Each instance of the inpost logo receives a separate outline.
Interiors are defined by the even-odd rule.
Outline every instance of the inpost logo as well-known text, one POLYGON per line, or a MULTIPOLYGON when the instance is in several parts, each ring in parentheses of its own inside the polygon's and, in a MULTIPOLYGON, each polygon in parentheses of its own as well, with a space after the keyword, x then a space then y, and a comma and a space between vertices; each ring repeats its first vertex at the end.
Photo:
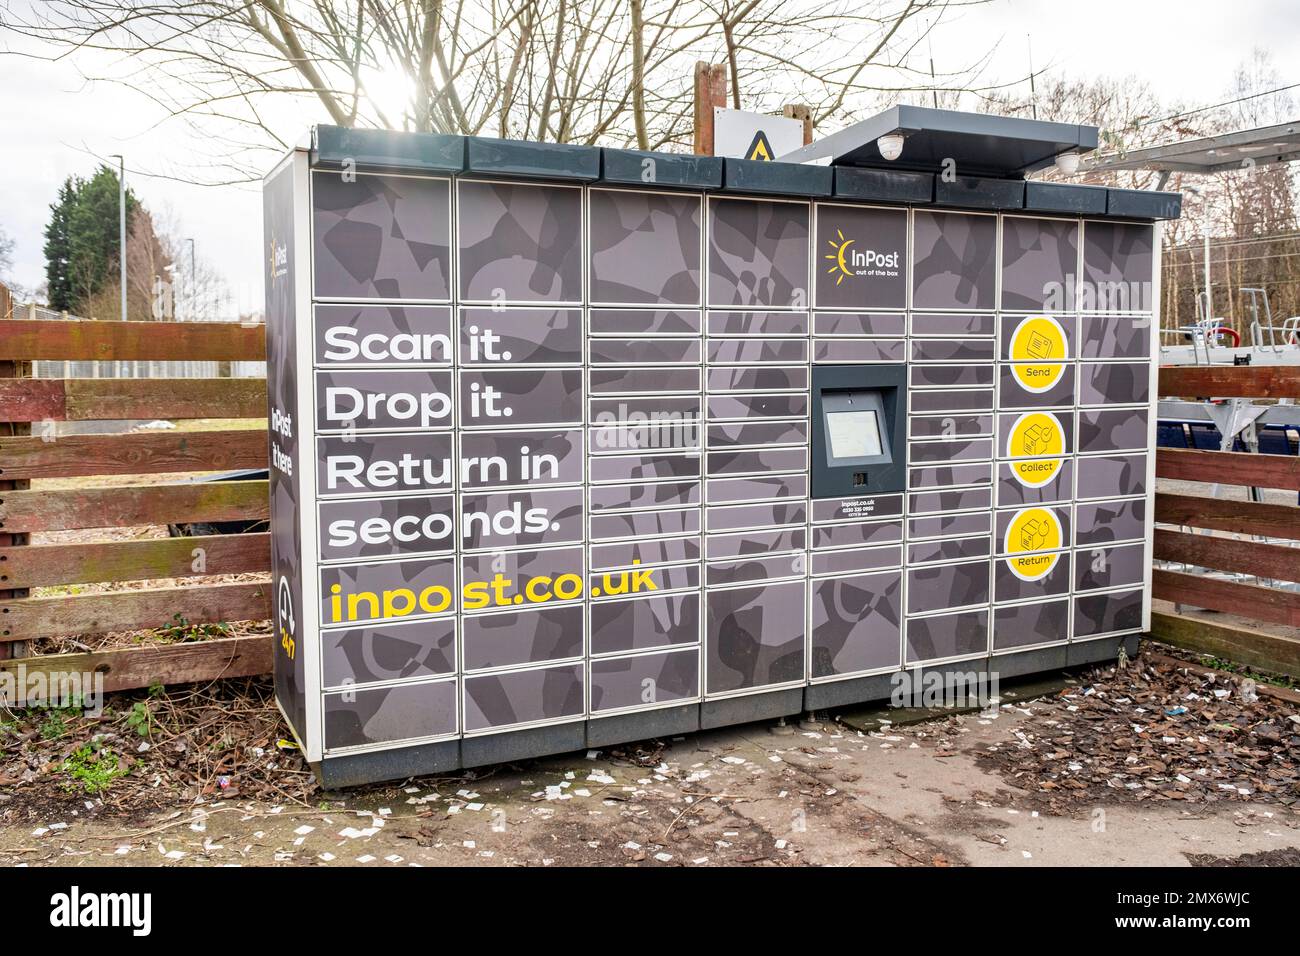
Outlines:
POLYGON ((269 274, 271 279, 278 279, 287 274, 288 268, 287 244, 279 241, 273 231, 270 241, 268 257, 269 274))
POLYGON ((837 238, 827 240, 833 252, 824 255, 832 264, 827 270, 827 274, 834 276, 836 285, 840 285, 846 278, 884 276, 894 277, 899 274, 901 254, 897 251, 885 253, 870 249, 865 250, 852 248, 856 239, 846 237, 842 230, 836 229, 837 238))

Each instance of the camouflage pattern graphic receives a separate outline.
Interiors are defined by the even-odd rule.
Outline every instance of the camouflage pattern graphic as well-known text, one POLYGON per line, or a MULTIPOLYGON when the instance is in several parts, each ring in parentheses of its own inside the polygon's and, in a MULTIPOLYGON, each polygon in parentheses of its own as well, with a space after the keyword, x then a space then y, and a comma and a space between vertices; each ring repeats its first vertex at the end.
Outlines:
POLYGON ((1035 487, 1026 485, 1020 481, 1008 463, 999 463, 998 468, 997 504, 999 508, 1056 502, 1070 501, 1073 486, 1074 458, 1062 459, 1053 477, 1045 484, 1035 487))
POLYGON ((807 335, 809 328, 809 315, 805 312, 728 312, 715 310, 708 313, 707 328, 709 336, 724 336, 733 335, 756 336, 807 335))
POLYGON ((1152 311, 1152 290, 1154 233, 1152 225, 1088 221, 1084 226, 1083 289, 1079 308, 1084 311, 1152 311))
POLYGON ((817 526, 813 528, 813 550, 854 547, 867 544, 881 544, 902 541, 902 521, 881 521, 879 522, 817 526))
POLYGON ((581 483, 584 456, 581 429, 543 429, 514 432, 465 432, 461 436, 462 488, 471 489, 526 484, 530 486, 572 484, 581 483))
POLYGON ((908 519, 908 540, 931 537, 952 537, 990 533, 992 520, 988 512, 973 513, 908 519))
POLYGON ((683 368, 593 368, 589 371, 591 395, 638 394, 653 392, 668 393, 698 393, 701 389, 701 370, 697 367, 683 368))
POLYGON ((908 422, 909 438, 917 439, 949 437, 953 438, 987 436, 992 435, 994 419, 992 415, 958 415, 937 416, 910 416, 908 422))
POLYGON ((582 311, 574 309, 476 309, 460 309, 459 330, 460 341, 458 362, 462 365, 582 364, 583 358, 582 311))
POLYGON ((699 504, 701 497, 700 481, 694 480, 686 482, 593 486, 590 492, 590 502, 593 510, 629 510, 649 508, 659 508, 699 504))
POLYGON ((452 451, 452 434, 446 432, 385 435, 320 436, 316 438, 317 458, 317 488, 319 496, 362 495, 370 493, 450 490, 455 472, 452 451))
POLYGON ((995 607, 993 614, 993 646, 995 651, 1059 642, 1068 638, 1069 600, 1061 600, 1043 603, 1004 607, 995 607))
POLYGON ((1098 409, 1080 409, 1078 416, 1078 451, 1082 453, 1145 449, 1148 444, 1149 407, 1138 408, 1098 409))
POLYGON ((902 337, 906 332, 906 316, 902 313, 841 313, 817 312, 814 316, 814 334, 821 336, 883 336, 902 337))
POLYGON ((807 517, 807 507, 804 501, 763 505, 708 506, 706 520, 708 531, 731 531, 806 523, 807 517))
POLYGON ((713 306, 765 307, 772 306, 807 307, 809 256, 809 206, 805 203, 735 199, 709 198, 710 227, 709 262, 709 304, 713 306))
POLYGON ((707 483, 707 499, 710 504, 744 502, 780 498, 808 498, 808 482, 806 474, 785 476, 766 476, 747 478, 709 479, 707 483))
POLYGON ((580 602, 527 610, 465 615, 462 624, 463 669, 467 671, 555 661, 583 656, 584 608, 580 602))
POLYGON ((1139 359, 1149 357, 1151 352, 1152 321, 1147 317, 1118 317, 1085 315, 1079 319, 1080 331, 1079 354, 1081 358, 1120 358, 1139 359))
POLYGON ((647 708, 672 702, 697 699, 699 695, 699 652, 694 650, 611 659, 593 660, 591 664, 591 706, 593 713, 629 708, 647 708))
POLYGON ((907 552, 908 565, 945 561, 967 560, 977 558, 987 558, 991 553, 991 536, 984 535, 967 538, 939 539, 927 541, 909 542, 907 552))
POLYGON ((1078 639, 1121 631, 1137 630, 1142 627, 1142 592, 1140 589, 1115 593, 1085 595, 1075 598, 1074 625, 1074 639, 1078 639))
POLYGON ((593 571, 615 568, 627 568, 637 564, 650 565, 675 562, 698 561, 701 556, 701 540, 698 536, 691 536, 600 544, 591 546, 591 567, 593 571))
POLYGON ((806 444, 807 440, 807 425, 805 421, 743 422, 709 424, 707 431, 707 439, 709 448, 737 446, 806 444))
POLYGON ((825 204, 817 204, 817 232, 813 262, 817 307, 822 308, 858 308, 903 309, 907 303, 907 215, 904 210, 825 204))
POLYGON ((701 469, 701 457, 697 454, 663 454, 657 455, 609 456, 593 457, 590 462, 590 479, 593 483, 606 482, 644 482, 699 477, 701 469))
POLYGON ((453 421, 452 372, 448 370, 386 370, 318 371, 314 374, 318 430, 410 430, 451 427, 453 421))
POLYGON ((591 223, 591 301, 601 303, 668 305, 700 303, 701 201, 699 196, 593 189, 589 191, 591 223))
POLYGON ((699 508, 616 514, 593 514, 590 521, 590 534, 592 541, 618 538, 698 533, 701 529, 699 508))
POLYGON ((880 574, 817 580, 811 584, 812 617, 811 652, 811 675, 813 679, 846 675, 888 667, 896 667, 900 664, 901 573, 896 571, 880 574))
POLYGON ((798 364, 808 362, 808 343, 806 339, 709 339, 707 346, 707 362, 712 365, 798 364))
POLYGON ((813 344, 815 362, 851 362, 856 363, 879 362, 902 362, 906 354, 905 342, 900 339, 880 339, 864 340, 842 339, 816 339, 813 344))
POLYGON ((853 520, 871 520, 899 516, 903 513, 903 495, 879 495, 840 499, 819 499, 812 502, 814 522, 853 520))
POLYGON ((579 369, 547 370, 460 371, 461 423, 463 427, 579 424, 583 423, 582 388, 583 372, 579 369))
POLYGON ((1075 557, 1075 591, 1085 591, 1127 585, 1141 585, 1149 562, 1146 557, 1145 543, 1107 548, 1099 548, 1077 551, 1075 557))
POLYGON ((1027 581, 1014 573, 1006 560, 993 560, 994 585, 994 598, 996 602, 1029 600, 1069 593, 1071 579, 1070 574, 1071 561, 1069 552, 1058 554, 1056 561, 1046 574, 1032 581, 1027 581))
POLYGON ((455 587, 454 561, 449 558, 428 559, 341 566, 324 566, 320 568, 321 599, 320 620, 323 626, 385 620, 397 620, 409 616, 425 616, 459 610, 455 587))
POLYGON ((526 184, 459 180, 458 187, 459 298, 466 301, 499 302, 582 302, 582 191, 575 188, 526 184))
POLYGON ((1014 373, 1012 364, 999 365, 999 406, 1004 409, 1066 407, 1074 404, 1075 377, 1075 365, 1067 363, 1063 368, 1062 373, 1056 383, 1043 392, 1032 392, 1025 390, 1014 373))
POLYGON ((1116 541, 1142 539, 1145 535, 1147 508, 1145 498, 1125 501, 1086 503, 1076 505, 1076 516, 1077 526, 1075 542, 1076 546, 1088 546, 1116 541))
POLYGON ((465 703, 464 728, 466 733, 508 727, 513 725, 582 717, 584 710, 583 664, 578 663, 548 668, 471 676, 463 680, 465 703))
POLYGON ((698 365, 701 360, 701 339, 671 339, 667 338, 641 339, 602 339, 592 339, 589 346, 589 360, 592 365, 630 365, 679 364, 698 365))
POLYGON ((581 541, 584 510, 582 488, 541 490, 533 492, 502 492, 468 495, 461 497, 462 525, 460 533, 464 550, 474 550, 548 544, 561 544, 581 541))
POLYGON ((443 306, 319 305, 314 306, 315 361, 323 365, 450 365, 452 360, 451 308, 443 306))
POLYGON ((993 368, 991 364, 961 364, 957 365, 910 365, 908 369, 910 385, 916 388, 974 386, 990 386, 994 384, 993 368))
POLYGON ((1005 216, 1003 220, 1002 251, 1002 310, 1039 310, 1051 305, 1057 309, 1073 307, 1071 285, 1076 278, 1079 225, 1074 221, 1039 219, 1005 216))
POLYGON ((910 664, 933 660, 983 654, 987 653, 989 640, 988 608, 982 608, 958 613, 919 618, 908 618, 906 625, 906 663, 910 664))
POLYGON ((816 576, 828 574, 840 574, 900 567, 903 562, 903 550, 901 546, 887 546, 879 548, 865 549, 860 548, 843 551, 826 551, 816 552, 811 556, 810 565, 811 573, 816 576))
POLYGON ((710 393, 737 391, 762 391, 807 390, 809 382, 809 368, 805 365, 788 367, 750 367, 708 368, 707 387, 710 393))
POLYGON ((907 569, 907 613, 915 614, 936 610, 988 603, 990 599, 990 582, 989 563, 986 559, 957 564, 907 569))
POLYGON ((915 313, 911 315, 911 335, 916 336, 990 336, 994 334, 995 318, 992 314, 937 314, 915 313))
POLYGON ((337 560, 409 556, 450 552, 455 546, 455 504, 452 495, 396 497, 325 501, 319 504, 319 551, 321 560, 337 560))
POLYGON ((798 681, 804 678, 805 604, 805 586, 803 580, 757 587, 706 592, 706 654, 707 693, 714 694, 798 681))
POLYGON ((1150 367, 1147 363, 1080 363, 1079 405, 1126 404, 1144 404, 1149 401, 1150 367))
POLYGON ((694 310, 593 309, 589 313, 589 330, 592 335, 678 335, 701 334, 701 312, 694 310))
POLYGON ((320 297, 403 300, 446 300, 450 298, 450 193, 448 180, 410 177, 358 174, 349 182, 338 172, 317 172, 312 175, 312 199, 314 295, 320 297))
POLYGON ((992 362, 997 355, 992 339, 921 339, 911 341, 911 361, 916 362, 962 362, 985 363, 992 362))
POLYGON ((995 308, 997 218, 992 216, 917 210, 914 215, 913 254, 913 292, 912 307, 916 309, 991 310, 995 308))
POLYGON ((498 574, 514 584, 516 592, 523 590, 529 581, 535 578, 546 577, 552 580, 568 574, 583 576, 585 566, 583 549, 578 547, 555 548, 492 552, 461 556, 462 588, 468 591, 472 586, 490 586, 498 574))
POLYGON ((324 741, 327 750, 381 743, 451 735, 457 732, 456 710, 457 686, 455 679, 432 682, 331 693, 323 695, 324 741))
POLYGON ((706 557, 711 560, 758 555, 804 549, 806 537, 805 529, 788 529, 768 531, 749 531, 741 533, 711 534, 706 537, 706 557))
POLYGON ((708 416, 710 420, 755 418, 766 417, 801 417, 807 414, 808 400, 806 394, 786 394, 744 395, 709 395, 708 400, 708 416))
POLYGON ((932 513, 988 509, 992 507, 992 488, 978 488, 958 491, 941 491, 909 494, 908 499, 908 515, 918 515, 932 513))
POLYGON ((322 658, 322 682, 326 688, 454 674, 456 667, 455 618, 449 617, 408 623, 353 629, 320 631, 322 658))
POLYGON ((968 440, 912 442, 908 443, 908 460, 912 465, 942 462, 953 462, 984 459, 991 459, 994 454, 994 445, 991 438, 966 439, 968 440))
POLYGON ((944 487, 992 482, 992 462, 985 463, 963 464, 951 466, 914 468, 909 470, 908 483, 909 489, 944 487))
POLYGON ((994 408, 994 393, 992 389, 972 389, 957 391, 933 391, 915 392, 909 395, 910 409, 912 414, 957 411, 988 411, 994 408))
POLYGON ((700 598, 698 593, 679 593, 658 596, 593 602, 591 608, 591 655, 636 651, 659 647, 698 643, 700 636, 700 598))
POLYGON ((1076 499, 1114 498, 1145 494, 1147 486, 1147 459, 1145 454, 1099 457, 1081 457, 1077 459, 1078 478, 1076 490, 1076 499))

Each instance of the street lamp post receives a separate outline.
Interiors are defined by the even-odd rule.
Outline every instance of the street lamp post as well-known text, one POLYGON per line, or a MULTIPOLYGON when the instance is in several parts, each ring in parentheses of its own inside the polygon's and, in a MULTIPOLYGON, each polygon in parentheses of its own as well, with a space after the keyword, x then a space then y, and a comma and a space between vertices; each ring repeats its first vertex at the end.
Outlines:
POLYGON ((120 317, 122 321, 127 321, 127 269, 126 256, 127 250, 126 227, 126 202, 124 157, 120 154, 112 154, 111 158, 119 158, 119 253, 120 275, 120 317))

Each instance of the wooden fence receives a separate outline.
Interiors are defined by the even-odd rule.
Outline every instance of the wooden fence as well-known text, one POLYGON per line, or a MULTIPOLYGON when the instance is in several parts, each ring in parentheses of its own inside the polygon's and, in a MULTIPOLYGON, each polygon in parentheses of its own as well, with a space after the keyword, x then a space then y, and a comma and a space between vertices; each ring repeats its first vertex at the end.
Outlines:
POLYGON ((85 653, 31 656, 31 642, 40 638, 89 635, 165 627, 178 616, 192 625, 264 620, 270 616, 269 535, 264 531, 229 535, 135 538, 112 529, 232 521, 255 526, 269 517, 267 481, 200 481, 194 474, 267 467, 265 380, 261 379, 90 379, 38 380, 29 378, 32 361, 265 360, 264 327, 224 323, 174 323, 10 320, 0 321, 0 589, 0 668, 47 672, 101 672, 108 690, 268 673, 272 646, 266 637, 237 637, 120 647, 85 653), (56 435, 57 422, 180 420, 181 430, 56 435), (256 427, 187 432, 182 422, 199 418, 256 419, 256 427), (75 543, 29 543, 32 534, 77 531, 75 543), (136 586, 107 590, 83 585, 175 579, 171 586, 136 586), (93 479, 61 482, 64 487, 29 487, 34 479, 93 479), (213 576, 255 573, 248 582, 219 582, 213 576), (55 588, 58 594, 30 596, 34 588, 55 588))
MULTIPOLYGON (((270 614, 268 533, 115 540, 108 529, 152 525, 226 521, 259 522, 269 517, 266 481, 195 482, 167 475, 267 467, 265 381, 257 379, 138 380, 35 380, 27 377, 33 360, 264 360, 264 328, 226 324, 0 320, 0 667, 50 672, 102 672, 109 690, 267 673, 272 665, 270 638, 238 637, 121 647, 86 653, 25 656, 33 639, 164 627, 178 614, 192 624, 261 620, 270 614), (258 428, 67 435, 52 440, 52 422, 255 418, 258 428), (176 578, 178 585, 32 597, 29 589, 140 581, 176 578), (30 534, 105 528, 87 542, 30 544, 30 534), (117 478, 118 485, 31 489, 32 479, 117 478), (210 575, 257 573, 248 583, 214 583, 210 575), (195 570, 195 549, 202 549, 205 566, 195 570)), ((1167 526, 1155 534, 1154 559, 1276 580, 1295 581, 1300 552, 1285 545, 1196 533, 1207 531, 1300 540, 1300 509, 1293 504, 1260 503, 1163 492, 1156 497, 1156 521, 1167 526)), ((1300 595, 1296 591, 1158 567, 1153 576, 1155 598, 1247 616, 1255 621, 1300 627, 1300 595)), ((1162 478, 1300 490, 1300 458, 1161 448, 1156 473, 1162 478)), ((1300 673, 1299 642, 1178 614, 1156 613, 1152 631, 1162 639, 1266 667, 1290 660, 1300 673)), ((1300 398, 1300 369, 1269 367, 1162 368, 1160 394, 1193 397, 1300 398)))

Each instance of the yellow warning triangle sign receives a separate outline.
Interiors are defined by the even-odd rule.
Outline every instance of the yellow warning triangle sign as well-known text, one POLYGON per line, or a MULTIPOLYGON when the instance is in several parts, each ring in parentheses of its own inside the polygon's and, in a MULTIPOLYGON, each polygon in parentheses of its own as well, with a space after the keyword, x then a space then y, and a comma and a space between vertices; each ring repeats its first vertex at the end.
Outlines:
POLYGON ((760 129, 755 135, 745 154, 747 159, 752 160, 771 161, 775 159, 772 148, 764 132, 760 129))

